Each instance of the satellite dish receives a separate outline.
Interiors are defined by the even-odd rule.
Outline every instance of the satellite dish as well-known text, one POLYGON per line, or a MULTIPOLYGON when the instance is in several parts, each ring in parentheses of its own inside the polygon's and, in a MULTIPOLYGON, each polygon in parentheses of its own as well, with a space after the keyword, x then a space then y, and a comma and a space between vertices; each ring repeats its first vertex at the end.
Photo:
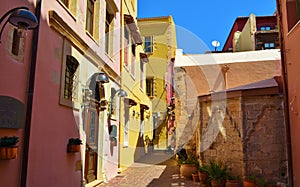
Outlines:
POLYGON ((218 47, 220 46, 220 42, 215 40, 213 41, 212 42, 212 46, 216 47, 215 48, 215 52, 217 48, 218 47))

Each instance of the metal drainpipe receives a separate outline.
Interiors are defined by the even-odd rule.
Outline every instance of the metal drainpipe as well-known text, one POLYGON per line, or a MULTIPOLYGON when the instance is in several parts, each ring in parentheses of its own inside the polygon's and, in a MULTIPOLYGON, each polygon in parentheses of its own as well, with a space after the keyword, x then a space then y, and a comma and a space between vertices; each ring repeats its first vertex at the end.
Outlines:
MULTIPOLYGON (((120 115, 122 115, 122 106, 121 102, 122 100, 120 97, 119 102, 119 125, 118 132, 119 130, 118 137, 118 161, 117 165, 118 169, 118 173, 120 172, 121 164, 121 160, 120 156, 121 150, 121 119, 120 115)), ((121 1, 120 4, 120 13, 121 11, 120 17, 121 15, 120 24, 120 40, 123 44, 123 34, 122 36, 123 27, 126 25, 122 25, 123 23, 124 16, 123 15, 123 1, 121 1)), ((123 66, 122 59, 123 61, 122 54, 123 49, 121 44, 120 57, 120 89, 122 89, 122 68, 123 66)), ((125 107, 124 108, 125 110, 125 107)))
POLYGON ((29 70, 28 90, 27 97, 26 113, 26 117, 24 131, 23 155, 22 159, 21 168, 21 177, 20 186, 22 187, 26 187, 27 185, 28 162, 29 154, 30 132, 31 126, 32 112, 33 98, 34 92, 35 74, 37 59, 37 53, 39 30, 40 24, 40 20, 41 6, 42 0, 37 0, 36 2, 36 6, 35 13, 39 23, 39 25, 34 31, 32 40, 31 55, 31 60, 29 70))
POLYGON ((293 164, 291 140, 290 129, 290 117, 288 105, 289 101, 288 93, 287 76, 287 71, 284 52, 285 48, 283 34, 283 30, 281 10, 281 5, 280 0, 276 0, 277 7, 277 11, 278 17, 277 15, 279 27, 279 35, 280 49, 281 55, 282 79, 283 83, 284 103, 284 109, 286 125, 286 136, 287 145, 286 143, 287 148, 288 164, 288 181, 292 187, 293 185, 294 187, 293 174, 293 164))

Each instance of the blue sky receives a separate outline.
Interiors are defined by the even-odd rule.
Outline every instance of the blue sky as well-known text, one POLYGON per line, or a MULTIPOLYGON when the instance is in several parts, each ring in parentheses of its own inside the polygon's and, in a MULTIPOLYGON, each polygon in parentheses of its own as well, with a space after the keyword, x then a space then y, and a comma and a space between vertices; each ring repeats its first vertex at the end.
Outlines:
POLYGON ((177 40, 178 48, 183 49, 185 53, 201 53, 207 50, 215 50, 211 43, 214 40, 218 40, 220 43, 218 50, 222 49, 234 22, 237 17, 242 16, 249 16, 252 12, 257 16, 273 15, 276 9, 276 0, 226 0, 228 1, 220 0, 138 0, 138 18, 153 17, 172 15, 175 23, 177 26, 177 40))

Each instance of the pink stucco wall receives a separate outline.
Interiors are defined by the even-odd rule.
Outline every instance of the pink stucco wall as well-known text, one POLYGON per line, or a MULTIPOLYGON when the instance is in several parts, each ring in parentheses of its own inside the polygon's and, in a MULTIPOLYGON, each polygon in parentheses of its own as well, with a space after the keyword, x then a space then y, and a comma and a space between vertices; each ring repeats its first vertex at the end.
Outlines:
MULTIPOLYGON (((78 0, 78 16, 73 17, 57 0, 49 1, 43 0, 41 8, 41 15, 39 27, 36 68, 33 101, 29 151, 27 185, 31 187, 40 186, 81 186, 82 172, 80 167, 82 158, 80 153, 67 153, 68 138, 79 137, 79 133, 76 121, 75 122, 73 108, 60 105, 59 102, 62 61, 63 41, 63 36, 58 33, 54 29, 50 28, 48 15, 50 10, 54 10, 68 25, 72 30, 76 32, 95 53, 118 75, 120 75, 120 46, 118 42, 120 39, 120 12, 116 14, 114 37, 115 41, 115 50, 114 61, 110 60, 104 52, 100 36, 99 43, 86 34, 84 25, 85 19, 86 1, 78 0)), ((7 51, 7 44, 6 40, 8 33, 6 28, 3 33, 2 40, 0 47, 1 66, 0 71, 0 95, 5 95, 13 97, 20 101, 26 106, 29 64, 31 60, 32 31, 28 31, 25 43, 24 62, 18 62, 11 57, 7 51)), ((23 129, 6 129, 0 128, 0 136, 11 135, 16 135, 20 137, 20 146, 18 158, 13 160, 6 161, 0 160, 0 186, 18 187, 20 182, 21 162, 22 157, 23 129)), ((110 178, 117 173, 118 165, 118 146, 112 148, 111 150, 109 145, 105 150, 104 155, 108 155, 103 167, 107 173, 107 178, 110 178)), ((28 2, 36 2, 36 0, 20 0, 18 1, 7 1, 1 2, 0 13, 2 15, 8 10, 17 6, 28 6, 34 12, 34 5, 28 2)), ((100 0, 100 22, 105 22, 105 0, 100 0)), ((100 24, 100 33, 104 33, 104 24, 100 24)), ((121 0, 115 0, 120 11, 121 0)))
MULTIPOLYGON (((0 76, 0 96, 9 96, 21 102, 26 106, 26 93, 27 85, 28 73, 30 58, 31 46, 32 32, 28 32, 25 40, 24 51, 24 61, 19 61, 15 60, 9 53, 7 39, 10 25, 7 24, 2 34, 2 41, 0 45, 0 57, 1 61, 0 76)), ((19 146, 18 155, 16 159, 10 160, 0 160, 0 186, 8 186, 15 187, 19 186, 19 180, 21 168, 21 163, 23 148, 22 146, 23 142, 23 128, 13 129, 0 128, 0 137, 5 136, 19 136, 20 141, 17 145, 19 146)), ((0 8, 0 15, 1 17, 8 11, 13 8, 21 6, 27 6, 32 11, 34 12, 33 5, 25 1, 2 1, 0 8)), ((6 19, 1 24, 1 28, 2 26, 6 19)))
MULTIPOLYGON (((81 182, 81 170, 76 169, 76 162, 81 160, 79 153, 67 153, 66 149, 69 138, 80 137, 73 114, 73 108, 61 106, 59 103, 61 64, 61 55, 63 38, 54 31, 50 29, 47 20, 46 14, 51 7, 55 9, 55 5, 48 4, 44 0, 42 3, 42 14, 39 27, 39 39, 35 80, 35 88, 32 113, 31 133, 29 155, 28 173, 27 186, 44 186, 46 182, 48 186, 80 186, 81 182)), ((57 3, 55 0, 51 3, 57 3)))

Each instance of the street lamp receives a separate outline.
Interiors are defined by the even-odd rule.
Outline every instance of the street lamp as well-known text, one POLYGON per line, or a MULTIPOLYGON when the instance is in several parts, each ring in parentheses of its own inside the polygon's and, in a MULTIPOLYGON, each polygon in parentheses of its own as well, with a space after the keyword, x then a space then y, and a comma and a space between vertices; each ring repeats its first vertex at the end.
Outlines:
POLYGON ((114 103, 114 99, 116 95, 119 97, 123 97, 123 98, 128 96, 127 92, 125 90, 121 89, 117 90, 115 93, 111 93, 114 95, 111 96, 109 108, 109 116, 110 116, 114 113, 115 109, 114 106, 115 108, 114 103))
POLYGON ((1 38, 4 28, 8 22, 17 27, 20 31, 32 29, 36 28, 38 25, 38 21, 35 15, 31 12, 29 10, 27 7, 17 7, 10 10, 3 15, 0 20, 0 25, 7 16, 9 16, 8 18, 3 25, 0 32, 0 44, 1 42, 1 38))
POLYGON ((96 81, 96 82, 100 82, 101 84, 106 83, 110 82, 109 81, 108 76, 103 72, 99 72, 98 74, 97 72, 96 81))

